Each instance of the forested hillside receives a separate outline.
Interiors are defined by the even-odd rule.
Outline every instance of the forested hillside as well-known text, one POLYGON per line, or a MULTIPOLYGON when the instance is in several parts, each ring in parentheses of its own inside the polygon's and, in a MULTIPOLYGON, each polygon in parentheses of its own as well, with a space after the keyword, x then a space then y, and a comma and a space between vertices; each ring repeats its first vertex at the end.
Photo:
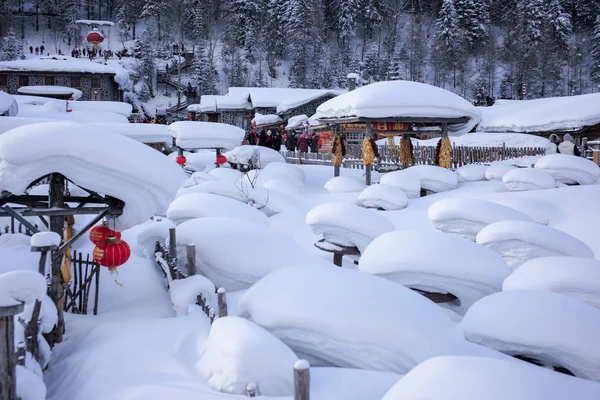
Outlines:
POLYGON ((129 40, 138 39, 144 54, 159 57, 166 53, 166 47, 178 43, 197 52, 195 69, 202 95, 220 92, 228 86, 266 86, 287 84, 293 87, 345 87, 347 72, 360 72, 363 83, 394 79, 405 79, 425 82, 444 87, 471 99, 482 101, 487 97, 520 98, 525 83, 527 98, 587 93, 599 90, 600 78, 600 0, 93 0, 41 0, 32 4, 17 0, 2 0, 0 7, 4 58, 14 57, 11 42, 25 39, 25 24, 48 27, 49 36, 70 46, 77 46, 82 39, 74 20, 85 18, 115 21, 119 26, 122 43, 111 45, 115 51, 129 40))

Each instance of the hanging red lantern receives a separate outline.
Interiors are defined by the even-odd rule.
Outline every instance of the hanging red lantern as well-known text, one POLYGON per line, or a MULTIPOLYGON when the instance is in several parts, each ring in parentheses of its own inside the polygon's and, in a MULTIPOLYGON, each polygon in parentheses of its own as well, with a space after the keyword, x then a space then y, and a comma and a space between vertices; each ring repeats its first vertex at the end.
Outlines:
POLYGON ((98 44, 102 43, 104 41, 104 37, 101 32, 98 31, 97 28, 93 28, 93 30, 88 33, 86 37, 87 41, 93 45, 95 51, 97 48, 98 44))
POLYGON ((175 162, 181 166, 183 166, 186 162, 187 161, 185 156, 181 155, 177 156, 175 162))
POLYGON ((248 119, 252 119, 252 113, 251 115, 250 113, 246 115, 247 120, 248 119))
POLYGON ((89 236, 91 242, 97 245, 105 240, 110 236, 114 236, 119 239, 121 238, 121 233, 109 229, 107 224, 104 220, 101 225, 98 225, 91 229, 89 236))
POLYGON ((124 241, 114 236, 110 236, 105 240, 96 245, 93 251, 93 257, 96 263, 102 266, 109 268, 110 271, 115 271, 117 267, 123 265, 129 259, 131 252, 129 245, 124 241))
POLYGON ((216 163, 220 165, 222 165, 226 163, 227 162, 227 158, 223 155, 220 155, 216 157, 216 163))
POLYGON ((256 122, 254 121, 252 121, 252 127, 256 128, 257 126, 256 122))

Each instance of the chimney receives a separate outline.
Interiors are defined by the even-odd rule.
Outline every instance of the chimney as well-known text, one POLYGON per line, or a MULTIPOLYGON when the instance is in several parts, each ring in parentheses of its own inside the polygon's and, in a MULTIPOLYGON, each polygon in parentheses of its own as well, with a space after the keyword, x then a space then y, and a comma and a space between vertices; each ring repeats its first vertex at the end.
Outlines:
POLYGON ((347 75, 348 85, 348 90, 349 92, 354 90, 356 87, 357 81, 358 83, 359 75, 356 73, 350 73, 347 75))

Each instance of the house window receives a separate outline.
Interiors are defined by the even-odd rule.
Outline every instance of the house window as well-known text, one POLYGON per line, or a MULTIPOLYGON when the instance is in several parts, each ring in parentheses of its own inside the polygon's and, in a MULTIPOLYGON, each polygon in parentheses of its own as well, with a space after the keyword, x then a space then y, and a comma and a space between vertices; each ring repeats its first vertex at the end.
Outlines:
POLYGON ((19 75, 18 79, 19 87, 26 86, 30 85, 29 84, 29 77, 24 75, 19 75))
POLYGON ((55 85, 55 77, 53 76, 45 76, 44 79, 44 84, 47 85, 51 85, 51 86, 55 85))
POLYGON ((72 76, 70 79, 70 86, 74 88, 81 88, 81 77, 77 76, 72 76))
POLYGON ((8 79, 7 75, 0 75, 0 87, 7 87, 8 85, 8 79))
POLYGON ((101 87, 101 79, 98 77, 92 77, 91 87, 93 88, 100 89, 101 87))

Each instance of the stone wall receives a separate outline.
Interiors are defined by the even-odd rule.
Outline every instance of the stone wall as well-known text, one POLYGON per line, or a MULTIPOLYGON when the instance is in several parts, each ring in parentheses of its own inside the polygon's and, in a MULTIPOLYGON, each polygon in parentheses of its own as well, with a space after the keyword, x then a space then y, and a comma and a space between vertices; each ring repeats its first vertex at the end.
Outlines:
POLYGON ((258 107, 254 109, 254 113, 259 113, 263 115, 276 114, 276 108, 270 107, 258 107))

